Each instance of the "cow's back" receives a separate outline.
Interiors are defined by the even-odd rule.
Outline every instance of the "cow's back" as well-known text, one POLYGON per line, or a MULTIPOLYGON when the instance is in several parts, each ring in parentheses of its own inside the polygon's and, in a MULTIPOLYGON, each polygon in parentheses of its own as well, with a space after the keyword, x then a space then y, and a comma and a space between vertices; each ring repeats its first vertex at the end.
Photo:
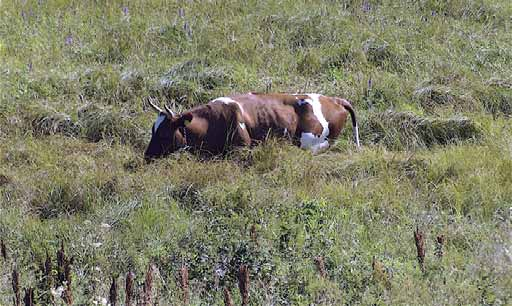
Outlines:
POLYGON ((240 139, 245 139, 242 143, 247 143, 247 138, 251 142, 264 140, 270 135, 290 138, 298 145, 303 148, 310 148, 314 153, 329 147, 329 141, 338 137, 345 124, 348 113, 344 106, 343 100, 318 94, 260 94, 250 93, 214 99, 211 103, 221 105, 232 112, 237 113, 232 117, 237 119, 235 135, 240 139))
POLYGON ((244 121, 249 133, 254 140, 263 140, 271 133, 275 135, 295 135, 299 118, 294 106, 296 102, 296 98, 292 95, 278 94, 254 94, 249 94, 239 95, 230 97, 239 103, 242 109, 244 121))

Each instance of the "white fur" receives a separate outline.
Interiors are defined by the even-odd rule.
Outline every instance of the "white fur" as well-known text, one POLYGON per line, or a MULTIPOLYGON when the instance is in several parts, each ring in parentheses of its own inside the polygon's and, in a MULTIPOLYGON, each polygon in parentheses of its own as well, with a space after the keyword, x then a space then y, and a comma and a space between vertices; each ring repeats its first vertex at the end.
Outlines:
POLYGON ((221 102, 226 104, 233 103, 237 103, 238 105, 238 102, 228 97, 220 97, 215 99, 211 102, 221 102))
POLYGON ((221 97, 213 100, 212 102, 220 102, 225 104, 236 103, 239 108, 243 117, 244 113, 244 111, 240 103, 228 97, 221 97))
POLYGON ((312 106, 313 112, 323 129, 321 135, 318 137, 311 133, 302 133, 301 138, 301 148, 310 149, 314 153, 318 152, 329 147, 329 143, 327 139, 329 132, 328 123, 323 114, 321 108, 321 104, 319 99, 321 95, 319 94, 308 94, 308 99, 301 100, 298 102, 300 106, 307 103, 312 106))
POLYGON ((354 137, 356 144, 357 147, 360 147, 360 142, 358 128, 357 123, 353 130, 354 137))
MULTIPOLYGON (((245 118, 244 117, 244 111, 240 103, 228 97, 221 97, 213 100, 212 102, 218 102, 226 104, 235 103, 239 108, 241 112, 242 118, 245 118)), ((244 122, 240 122, 239 124, 242 129, 245 129, 246 127, 245 123, 244 122)))
POLYGON ((154 131, 156 132, 161 124, 166 118, 166 115, 164 114, 159 114, 155 122, 154 127, 154 131))
POLYGON ((329 143, 327 139, 326 138, 322 138, 322 136, 317 137, 312 133, 302 133, 301 136, 300 140, 301 144, 301 148, 311 150, 313 154, 315 154, 329 147, 329 143))

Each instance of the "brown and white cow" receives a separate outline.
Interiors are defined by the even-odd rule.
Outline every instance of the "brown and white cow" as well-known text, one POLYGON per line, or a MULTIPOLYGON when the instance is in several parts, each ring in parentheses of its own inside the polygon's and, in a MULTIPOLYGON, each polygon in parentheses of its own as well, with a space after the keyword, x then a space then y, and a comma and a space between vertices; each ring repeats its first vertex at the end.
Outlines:
POLYGON ((222 153, 234 146, 248 146, 264 140, 270 135, 287 138, 300 147, 316 153, 329 148, 329 142, 337 138, 340 134, 350 113, 352 121, 354 141, 359 148, 358 126, 354 110, 348 101, 340 98, 324 96, 319 94, 269 94, 249 93, 214 99, 207 104, 198 106, 187 111, 180 115, 175 115, 166 105, 164 111, 149 100, 150 105, 158 112, 158 117, 152 128, 152 137, 145 154, 146 161, 163 156, 182 148, 187 148, 191 150, 216 154, 222 153))

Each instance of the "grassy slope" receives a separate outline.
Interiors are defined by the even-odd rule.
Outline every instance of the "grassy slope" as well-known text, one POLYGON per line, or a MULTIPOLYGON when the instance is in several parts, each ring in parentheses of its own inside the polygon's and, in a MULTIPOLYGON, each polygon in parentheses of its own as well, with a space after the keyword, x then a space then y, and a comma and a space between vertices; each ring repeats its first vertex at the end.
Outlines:
POLYGON ((159 266, 162 304, 177 303, 180 297, 175 276, 181 264, 189 265, 193 305, 221 303, 223 286, 231 287, 235 300, 239 300, 235 276, 240 263, 247 263, 251 270, 251 302, 255 304, 511 304, 512 192, 512 134, 507 117, 512 113, 512 33, 511 24, 512 6, 509 1, 409 1, 401 4, 385 1, 317 1, 315 5, 307 1, 137 1, 125 7, 122 2, 52 1, 0 2, 0 182, 0 236, 9 247, 9 262, 0 261, 0 305, 10 302, 9 275, 14 262, 19 266, 24 286, 37 284, 33 271, 47 250, 53 255, 62 239, 75 259, 73 274, 75 301, 86 304, 98 296, 107 297, 110 275, 123 275, 132 268, 140 279, 150 260, 159 266), (331 151, 316 157, 286 144, 273 142, 250 151, 242 150, 227 158, 204 162, 184 153, 147 166, 140 159, 154 115, 143 108, 143 98, 150 94, 173 102, 178 110, 227 93, 255 90, 264 91, 269 85, 273 91, 316 91, 352 99, 363 121, 388 108, 437 118, 463 114, 475 120, 484 132, 480 140, 447 146, 407 146, 364 143, 363 151, 355 152, 347 131, 331 151), (426 234, 426 274, 422 274, 417 265, 412 231, 418 225, 426 234), (436 235, 446 235, 445 254, 441 259, 434 257, 436 235), (328 278, 319 278, 314 261, 317 255, 325 259, 328 278), (372 270, 373 257, 383 267, 372 270), (256 239, 251 239, 251 226, 255 225, 256 239))

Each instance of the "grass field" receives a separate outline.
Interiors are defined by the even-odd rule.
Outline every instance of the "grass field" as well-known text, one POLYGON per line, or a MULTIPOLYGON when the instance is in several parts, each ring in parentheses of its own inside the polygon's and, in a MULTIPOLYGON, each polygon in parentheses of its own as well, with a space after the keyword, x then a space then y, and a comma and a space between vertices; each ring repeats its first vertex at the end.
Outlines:
MULTIPOLYGON (((223 305, 225 288, 229 289, 235 304, 241 304, 237 275, 241 266, 249 269, 249 305, 510 305, 512 301, 512 37, 512 3, 508 0, 451 0, 235 1, 66 1, 0 0, 0 238, 6 246, 6 259, 0 257, 0 306, 13 303, 12 270, 17 269, 21 288, 33 287, 38 305, 52 304, 48 287, 59 287, 60 268, 54 265, 48 278, 38 271, 48 255, 54 260, 62 242, 68 257, 73 257, 70 274, 74 305, 91 305, 108 299, 112 278, 119 284, 119 300, 124 301, 125 275, 134 271, 136 287, 142 288, 148 266, 154 264, 153 299, 160 305, 177 305, 183 302, 183 286, 178 275, 187 267, 191 305, 223 305), (180 111, 215 97, 241 92, 269 90, 279 92, 318 92, 350 99, 360 117, 362 150, 355 150, 349 127, 329 151, 316 156, 275 139, 253 149, 239 149, 228 156, 205 160, 184 152, 146 166, 142 157, 155 115, 143 101, 150 95, 180 111), (413 232, 417 229, 424 234, 424 272, 419 265, 413 232)), ((65 303, 57 296, 53 303, 65 303)))

